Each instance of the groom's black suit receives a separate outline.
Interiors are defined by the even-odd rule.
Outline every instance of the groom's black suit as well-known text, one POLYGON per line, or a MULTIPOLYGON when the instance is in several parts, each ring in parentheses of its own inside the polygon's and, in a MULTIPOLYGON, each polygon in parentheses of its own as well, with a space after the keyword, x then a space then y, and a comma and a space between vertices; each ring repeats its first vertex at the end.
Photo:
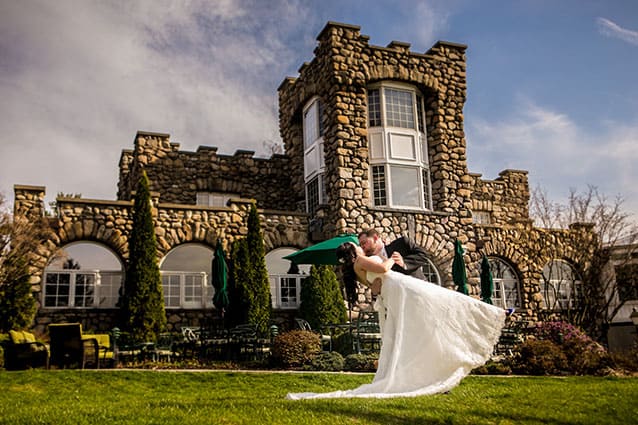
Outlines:
POLYGON ((396 239, 387 245, 384 246, 389 259, 394 251, 402 255, 405 268, 404 268, 397 264, 393 265, 392 270, 424 280, 426 279, 420 267, 427 263, 427 255, 424 249, 418 245, 411 239, 405 236, 396 239))

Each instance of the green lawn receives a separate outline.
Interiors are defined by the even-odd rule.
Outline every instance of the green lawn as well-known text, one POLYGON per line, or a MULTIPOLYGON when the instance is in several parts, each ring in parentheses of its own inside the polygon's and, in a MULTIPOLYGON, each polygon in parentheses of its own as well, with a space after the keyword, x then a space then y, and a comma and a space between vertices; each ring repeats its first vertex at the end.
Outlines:
POLYGON ((638 417, 638 378, 569 377, 565 378, 470 376, 448 394, 422 397, 379 400, 365 399, 346 399, 291 401, 285 399, 286 392, 321 391, 352 388, 371 380, 372 374, 249 373, 222 371, 206 371, 202 372, 107 370, 100 371, 50 371, 38 370, 21 372, 0 372, 0 424, 306 424, 539 424, 635 424, 638 417))

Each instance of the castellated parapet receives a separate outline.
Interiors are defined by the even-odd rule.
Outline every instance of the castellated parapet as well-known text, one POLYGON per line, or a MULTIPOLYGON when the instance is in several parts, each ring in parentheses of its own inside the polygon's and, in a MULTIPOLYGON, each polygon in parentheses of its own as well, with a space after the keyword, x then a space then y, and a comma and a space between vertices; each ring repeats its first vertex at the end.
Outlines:
POLYGON ((256 200, 260 207, 271 209, 288 209, 289 203, 288 188, 290 172, 288 156, 275 154, 269 159, 254 157, 253 151, 237 150, 233 156, 217 154, 217 147, 200 146, 196 152, 180 151, 179 143, 172 143, 168 134, 145 132, 138 132, 135 138, 133 150, 123 150, 120 159, 120 172, 118 186, 118 200, 129 200, 139 178, 142 168, 147 172, 151 189, 160 193, 162 202, 195 205, 197 192, 224 193, 256 200))

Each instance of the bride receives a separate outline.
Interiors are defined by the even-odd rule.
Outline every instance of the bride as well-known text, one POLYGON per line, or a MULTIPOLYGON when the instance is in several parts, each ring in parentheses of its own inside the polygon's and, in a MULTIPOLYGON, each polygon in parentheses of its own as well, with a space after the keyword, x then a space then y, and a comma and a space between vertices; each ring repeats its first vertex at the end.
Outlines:
POLYGON ((343 273, 347 291, 356 286, 355 279, 372 289, 373 293, 380 291, 374 308, 379 312, 382 342, 377 371, 372 382, 351 390, 345 390, 326 393, 291 393, 286 396, 290 399, 356 397, 382 398, 419 396, 445 392, 456 386, 472 370, 488 360, 499 337, 506 315, 504 310, 465 295, 407 275, 391 271, 394 260, 377 257, 367 257, 359 246, 349 242, 337 247, 337 257, 343 265, 343 273))

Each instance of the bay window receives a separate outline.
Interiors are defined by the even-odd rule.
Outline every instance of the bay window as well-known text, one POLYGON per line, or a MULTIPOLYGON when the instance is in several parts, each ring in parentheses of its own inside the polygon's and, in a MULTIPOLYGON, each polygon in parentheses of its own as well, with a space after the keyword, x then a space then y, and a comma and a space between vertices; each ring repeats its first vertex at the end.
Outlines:
POLYGON ((415 209, 432 209, 427 141, 425 132, 424 101, 422 95, 415 87, 397 83, 386 82, 368 87, 368 131, 373 199, 374 205, 415 209))

